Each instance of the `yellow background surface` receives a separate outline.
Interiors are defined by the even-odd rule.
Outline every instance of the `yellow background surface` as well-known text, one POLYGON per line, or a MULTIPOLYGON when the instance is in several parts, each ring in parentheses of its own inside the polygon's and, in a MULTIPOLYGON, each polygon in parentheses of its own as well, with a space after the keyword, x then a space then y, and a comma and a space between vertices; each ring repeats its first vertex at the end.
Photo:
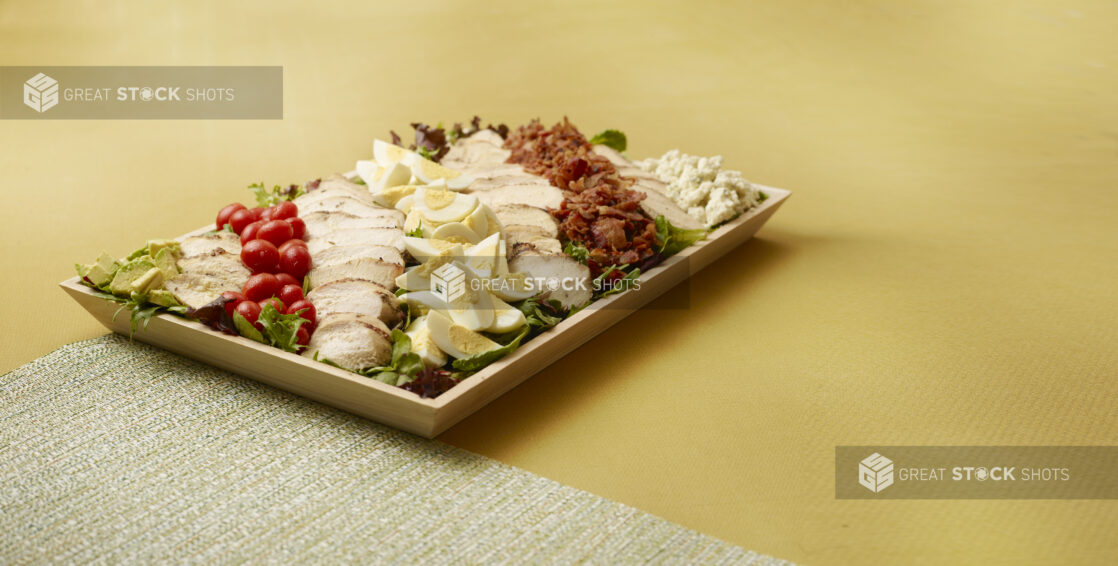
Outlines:
POLYGON ((692 278, 688 310, 647 310, 634 315, 441 436, 444 440, 761 552, 816 564, 974 561, 1072 563, 1113 561, 1117 501, 835 501, 833 451, 838 444, 1118 444, 1118 107, 1117 8, 1110 2, 984 2, 536 3, 315 3, 313 10, 284 3, 5 2, 0 3, 0 65, 283 65, 285 89, 283 121, 0 121, 0 251, 7 274, 0 370, 12 369, 65 343, 104 332, 55 285, 103 250, 123 255, 150 237, 172 237, 211 221, 220 205, 249 199, 245 184, 297 182, 350 168, 388 128, 403 132, 409 122, 483 118, 515 124, 537 116, 551 123, 567 113, 586 133, 613 126, 628 132, 632 156, 652 156, 674 147, 696 154, 718 154, 752 180, 794 190, 793 197, 756 238, 692 278))

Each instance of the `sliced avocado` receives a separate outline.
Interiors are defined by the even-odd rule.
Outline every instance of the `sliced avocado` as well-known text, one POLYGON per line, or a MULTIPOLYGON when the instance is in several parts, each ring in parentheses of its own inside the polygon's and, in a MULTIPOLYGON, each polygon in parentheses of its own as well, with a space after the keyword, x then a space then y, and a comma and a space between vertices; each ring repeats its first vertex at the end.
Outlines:
POLYGON ((164 289, 154 289, 149 292, 148 297, 148 301, 154 304, 166 307, 182 306, 181 305, 171 292, 164 289))
POLYGON ((163 276, 163 280, 167 280, 172 278, 179 273, 174 254, 170 248, 160 248, 157 253, 153 256, 153 262, 161 271, 163 276))
POLYGON ((147 257, 143 257, 128 262, 120 267, 115 273, 109 286, 109 290, 113 293, 119 295, 129 295, 132 291, 132 283, 137 279, 143 276, 150 270, 156 267, 152 261, 147 257))
POLYGON ((119 264, 117 260, 106 252, 102 252, 95 262, 95 265, 99 266, 107 273, 112 273, 119 264))
POLYGON ((150 240, 147 245, 148 255, 155 258, 159 252, 165 249, 169 251, 174 256, 178 256, 180 252, 180 245, 178 241, 165 239, 161 239, 157 240, 150 240))
POLYGON ((86 266, 90 268, 85 275, 96 287, 101 287, 113 280, 114 275, 113 272, 107 271, 99 264, 95 264, 91 266, 86 266))
POLYGON ((157 267, 152 267, 141 276, 133 281, 131 285, 132 293, 147 294, 150 290, 159 288, 163 282, 163 275, 161 270, 157 267))
POLYGON ((112 280, 118 266, 117 260, 108 254, 103 252, 93 264, 78 264, 75 266, 78 272, 79 276, 87 278, 94 286, 101 287, 107 284, 112 280))

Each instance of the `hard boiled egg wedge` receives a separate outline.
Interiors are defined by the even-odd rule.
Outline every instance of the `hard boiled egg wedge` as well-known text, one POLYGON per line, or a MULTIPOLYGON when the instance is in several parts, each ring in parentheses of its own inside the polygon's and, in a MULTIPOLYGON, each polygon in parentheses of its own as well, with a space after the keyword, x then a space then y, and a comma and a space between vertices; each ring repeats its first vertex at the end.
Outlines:
POLYGON ((492 296, 492 300, 495 311, 495 318, 494 322, 487 330, 494 333, 504 333, 513 331, 523 327, 526 323, 525 315, 521 311, 498 298, 492 296))
POLYGON ((503 225, 492 210, 486 205, 479 205, 479 209, 484 207, 487 215, 487 236, 498 233, 502 234, 504 233, 504 229, 503 225))
POLYGON ((412 211, 418 211, 426 218, 433 222, 440 224, 451 222, 460 221, 472 212, 478 206, 478 199, 475 195, 458 193, 444 189, 427 187, 418 189, 414 194, 414 200, 412 206, 412 211))
POLYGON ((408 184, 411 178, 411 172, 407 166, 401 163, 395 163, 385 167, 381 167, 373 176, 372 182, 366 181, 371 191, 376 194, 383 192, 387 188, 408 184))
POLYGON ((429 273, 419 271, 422 265, 409 268, 397 277, 395 281, 397 287, 411 291, 420 290, 426 290, 430 289, 429 273))
POLYGON ((435 343, 439 349, 456 358, 465 358, 500 348, 500 345, 480 334, 453 322, 450 318, 436 311, 431 311, 427 316, 427 326, 430 337, 435 343))
POLYGON ((439 256, 446 250, 451 248, 457 244, 454 242, 433 238, 426 238, 404 237, 405 247, 409 254, 419 262, 423 263, 434 257, 439 256))
POLYGON ((376 139, 373 143, 373 153, 374 159, 379 166, 387 168, 394 164, 405 160, 409 154, 414 153, 409 150, 382 140, 376 139))
POLYGON ((396 202, 394 208, 406 214, 410 212, 414 202, 414 193, 403 197, 396 202))
POLYGON ((433 230, 431 234, 432 238, 465 244, 475 244, 479 242, 482 237, 461 222, 449 222, 440 225, 433 230))
POLYGON ((440 297, 430 290, 421 290, 402 294, 399 298, 408 304, 413 313, 426 314, 431 310, 439 311, 445 314, 449 308, 446 302, 440 297))
POLYGON ((371 187, 375 178, 376 178, 379 168, 376 162, 367 160, 358 160, 355 167, 358 176, 364 181, 367 186, 371 187))
MULTIPOLYGON (((464 296, 449 303, 448 313, 453 321, 471 330, 478 331, 484 330, 493 325, 496 314, 492 300, 493 296, 486 290, 480 286, 476 289, 468 288, 464 296)), ((466 286, 470 286, 469 280, 466 286)))
POLYGON ((505 301, 514 302, 524 300, 538 295, 543 289, 537 288, 533 281, 528 278, 527 274, 518 272, 505 275, 505 276, 493 279, 491 287, 493 295, 505 301))
POLYGON ((430 277, 433 272, 443 265, 464 257, 464 247, 458 243, 451 246, 440 250, 438 254, 429 258, 422 264, 408 269, 395 279, 397 287, 409 290, 430 290, 430 277))
POLYGON ((426 316, 420 316, 412 321, 411 325, 406 329, 405 334, 411 339, 411 352, 416 353, 427 367, 441 367, 447 363, 446 355, 431 338, 426 316))
POLYGON ((454 189, 462 189, 467 187, 473 182, 473 178, 461 172, 440 165, 422 157, 415 153, 411 153, 407 162, 416 178, 421 182, 430 184, 443 179, 447 187, 454 189))
POLYGON ((466 249, 465 263, 479 276, 487 279, 496 277, 503 243, 500 234, 494 234, 466 249))
POLYGON ((387 187, 380 192, 379 196, 385 206, 390 207, 395 207, 400 200, 413 194, 419 187, 415 185, 398 185, 400 186, 387 187))
POLYGON ((475 209, 461 221, 464 225, 475 233, 481 238, 491 235, 488 218, 492 213, 487 205, 479 202, 475 209))

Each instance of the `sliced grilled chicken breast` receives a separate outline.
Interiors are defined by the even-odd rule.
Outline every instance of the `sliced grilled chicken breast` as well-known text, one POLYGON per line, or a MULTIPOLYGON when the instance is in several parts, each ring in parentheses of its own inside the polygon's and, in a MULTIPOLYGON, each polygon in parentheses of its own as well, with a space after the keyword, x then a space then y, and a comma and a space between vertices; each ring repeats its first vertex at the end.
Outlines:
POLYGON ((503 226, 510 228, 522 226, 527 227, 537 228, 553 239, 558 237, 558 225, 554 218, 545 210, 538 207, 520 204, 501 205, 494 209, 494 213, 503 226))
POLYGON ((295 200, 307 228, 306 239, 312 258, 312 268, 308 274, 309 291, 307 297, 316 307, 319 323, 303 356, 324 358, 352 371, 387 364, 391 355, 391 340, 388 324, 396 324, 402 316, 399 302, 393 294, 396 277, 403 272, 404 235, 402 229, 404 215, 399 211, 376 204, 367 188, 335 175, 321 182, 317 188, 295 200))
POLYGON ((513 272, 524 272, 535 278, 541 278, 548 283, 542 296, 549 299, 557 299, 567 309, 585 304, 591 297, 592 293, 589 284, 589 268, 563 253, 550 253, 539 249, 531 244, 518 244, 515 256, 509 260, 509 269, 513 272))
POLYGON ((236 233, 221 231, 215 233, 186 237, 180 243, 180 249, 182 257, 205 255, 217 250, 222 250, 234 255, 239 255, 241 251, 240 238, 236 233))
POLYGON ((378 318, 364 314, 340 313, 320 318, 317 326, 306 349, 302 355, 309 358, 325 359, 353 371, 384 365, 391 360, 391 344, 390 333, 386 325, 378 318))
POLYGON ((301 215, 317 212, 340 212, 359 217, 368 218, 394 219, 397 225, 402 226, 404 216, 402 212, 395 210, 364 203, 354 198, 343 196, 332 196, 319 199, 312 199, 302 200, 305 196, 295 200, 301 215))
POLYGON ((321 236, 338 229, 366 229, 389 228, 399 228, 401 225, 394 216, 368 217, 363 217, 341 212, 326 212, 320 211, 300 216, 306 225, 308 238, 312 239, 317 236, 321 236))
POLYGON ((561 190, 551 185, 513 185, 493 188, 487 190, 472 192, 482 202, 494 209, 501 206, 513 204, 529 205, 544 208, 558 208, 564 200, 561 190))
POLYGON ((506 226, 505 237, 509 257, 514 257, 519 254, 518 245, 529 244, 540 251, 548 253, 562 253, 562 249, 558 240, 541 229, 531 226, 514 225, 506 226))
POLYGON ((349 279, 342 279, 316 287, 307 294, 307 299, 314 304, 319 318, 339 313, 350 313, 371 316, 379 319, 388 326, 395 325, 402 316, 400 302, 395 295, 379 285, 368 281, 349 279))
POLYGON ((309 272, 310 284, 312 289, 328 283, 344 279, 360 279, 379 284, 386 290, 391 290, 395 288, 395 280, 403 271, 403 266, 399 264, 389 263, 370 258, 362 258, 334 264, 313 267, 309 272))
POLYGON ((250 273, 240 260, 239 255, 230 253, 221 248, 208 253, 181 258, 178 262, 179 274, 164 282, 164 289, 170 291, 180 303, 193 308, 199 308, 215 300, 225 291, 240 291, 249 278, 250 273))
POLYGON ((403 230, 396 228, 367 228, 363 229, 339 229, 315 235, 307 240, 307 246, 313 258, 320 252, 334 246, 349 246, 390 247, 402 252, 405 248, 403 230))
POLYGON ((325 248, 312 256, 314 266, 322 266, 336 264, 358 259, 375 259, 383 262, 404 266, 403 254, 395 247, 375 245, 338 245, 325 248))

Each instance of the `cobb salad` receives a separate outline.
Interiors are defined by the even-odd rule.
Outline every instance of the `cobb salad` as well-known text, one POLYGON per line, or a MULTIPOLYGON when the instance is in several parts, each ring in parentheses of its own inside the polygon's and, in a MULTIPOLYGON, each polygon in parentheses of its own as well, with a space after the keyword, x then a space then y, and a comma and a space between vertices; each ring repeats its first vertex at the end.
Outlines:
POLYGON ((256 206, 233 203, 218 210, 212 230, 176 239, 154 239, 124 258, 103 254, 91 263, 76 265, 81 282, 131 315, 133 332, 141 331, 154 314, 169 313, 199 321, 216 330, 250 339, 432 398, 606 296, 639 288, 640 275, 766 198, 737 172, 716 172, 708 179, 696 179, 722 158, 693 158, 674 150, 661 158, 635 163, 626 156, 627 137, 610 129, 588 139, 567 118, 548 129, 537 120, 513 129, 503 125, 482 127, 476 119, 447 128, 416 123, 414 142, 406 145, 397 133, 373 142, 371 159, 357 161, 354 172, 288 186, 251 185, 256 206))

